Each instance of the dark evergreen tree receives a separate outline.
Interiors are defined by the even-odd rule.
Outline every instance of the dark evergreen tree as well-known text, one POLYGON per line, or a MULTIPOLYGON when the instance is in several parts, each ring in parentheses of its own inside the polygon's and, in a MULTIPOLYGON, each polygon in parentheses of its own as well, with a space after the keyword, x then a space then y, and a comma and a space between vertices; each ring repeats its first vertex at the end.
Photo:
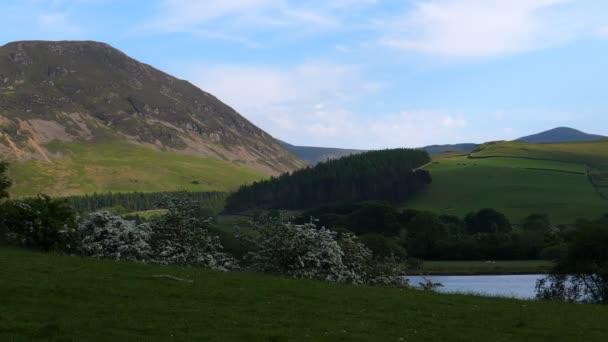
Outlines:
POLYGON ((313 168, 307 168, 242 187, 228 198, 226 209, 235 212, 250 209, 294 209, 309 208, 325 204, 344 202, 343 203, 373 200, 383 200, 393 202, 405 202, 431 181, 430 173, 418 168, 430 162, 430 156, 423 150, 395 149, 393 150, 375 151, 350 156, 318 164, 313 168))
POLYGON ((0 201, 4 198, 8 198, 9 194, 8 191, 11 185, 11 182, 6 174, 8 169, 8 165, 6 162, 0 161, 0 201))

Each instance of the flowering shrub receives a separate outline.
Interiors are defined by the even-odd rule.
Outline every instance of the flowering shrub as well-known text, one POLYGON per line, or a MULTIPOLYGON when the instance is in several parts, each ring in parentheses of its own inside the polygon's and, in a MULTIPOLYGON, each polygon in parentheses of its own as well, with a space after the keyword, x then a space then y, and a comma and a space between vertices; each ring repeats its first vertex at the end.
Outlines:
POLYGON ((209 218, 201 216, 201 208, 194 202, 187 199, 180 199, 166 198, 164 208, 168 210, 166 214, 151 221, 150 225, 152 232, 150 241, 153 257, 153 261, 166 264, 176 264, 207 267, 217 270, 227 271, 238 267, 236 260, 224 252, 218 237, 209 235, 208 229, 210 222, 209 218))
POLYGON ((5 240, 9 245, 13 245, 50 251, 73 251, 77 245, 77 232, 76 213, 63 201, 41 195, 37 197, 21 200, 6 201, 0 205, 0 231, 5 235, 0 241, 5 240))
POLYGON ((284 275, 295 278, 314 279, 345 283, 383 285, 403 285, 402 275, 395 266, 374 259, 371 251, 352 234, 344 234, 339 238, 337 233, 324 228, 319 229, 312 223, 298 225, 288 222, 283 217, 255 224, 255 231, 248 234, 238 234, 243 239, 248 240, 251 250, 245 258, 246 264, 255 271, 284 275))
POLYGON ((83 255, 92 256, 98 258, 106 258, 118 260, 146 261, 150 259, 151 255, 151 248, 148 242, 150 238, 151 230, 148 224, 141 224, 137 225, 135 222, 125 220, 118 216, 113 215, 108 212, 99 212, 91 214, 81 223, 79 232, 81 237, 80 250, 83 255))

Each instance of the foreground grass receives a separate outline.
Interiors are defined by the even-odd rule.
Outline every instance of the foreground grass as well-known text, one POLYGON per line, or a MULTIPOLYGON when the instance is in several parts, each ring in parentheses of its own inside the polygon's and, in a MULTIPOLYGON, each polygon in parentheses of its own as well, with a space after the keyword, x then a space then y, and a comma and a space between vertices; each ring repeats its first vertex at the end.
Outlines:
POLYGON ((495 275, 518 274, 543 274, 548 272, 554 264, 550 261, 538 260, 526 260, 522 261, 497 261, 493 262, 483 261, 425 261, 422 270, 418 272, 413 272, 413 274, 419 273, 433 275, 495 275))
POLYGON ((608 307, 535 302, 428 293, 409 290, 357 287, 310 281, 299 281, 246 273, 218 273, 205 270, 96 260, 77 257, 52 255, 0 248, 0 340, 123 341, 129 340, 272 341, 506 341, 536 340, 551 341, 606 341, 608 307), (153 276, 167 274, 194 281, 188 283, 153 276))
POLYGON ((215 159, 158 151, 129 143, 121 140, 109 140, 104 142, 52 143, 46 147, 54 153, 63 157, 53 159, 49 162, 40 160, 20 161, 10 164, 9 175, 14 182, 10 195, 17 197, 32 196, 41 193, 56 196, 66 196, 97 193, 118 192, 152 192, 185 190, 192 191, 234 191, 241 185, 267 177, 261 173, 237 164, 215 159))

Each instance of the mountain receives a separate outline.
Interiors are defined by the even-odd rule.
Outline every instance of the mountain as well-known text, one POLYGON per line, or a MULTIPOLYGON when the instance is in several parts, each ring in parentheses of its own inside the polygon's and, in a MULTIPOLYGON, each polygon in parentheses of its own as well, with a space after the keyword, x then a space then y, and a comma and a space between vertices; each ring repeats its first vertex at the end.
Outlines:
POLYGON ((605 138, 604 136, 585 133, 581 131, 572 128, 564 127, 559 127, 547 131, 532 135, 523 137, 516 140, 517 141, 532 143, 549 143, 568 142, 572 142, 593 141, 600 140, 605 138))
POLYGON ((463 144, 440 145, 434 145, 426 146, 421 148, 429 153, 430 155, 443 153, 448 152, 463 152, 467 153, 472 151, 479 145, 472 143, 461 143, 463 144))
POLYGON ((22 41, 0 46, 0 157, 16 161, 42 161, 51 164, 56 160, 70 157, 72 153, 56 147, 72 144, 86 144, 94 148, 97 143, 114 143, 118 141, 161 153, 170 153, 196 157, 209 157, 256 170, 262 174, 275 175, 305 167, 305 163, 288 151, 271 136, 248 121, 233 109, 210 94, 185 81, 181 80, 131 58, 107 44, 88 41, 22 41))
POLYGON ((309 165, 313 166, 320 162, 339 158, 355 154, 366 152, 365 150, 347 149, 333 148, 317 147, 297 146, 278 140, 280 144, 292 153, 308 163, 309 165))

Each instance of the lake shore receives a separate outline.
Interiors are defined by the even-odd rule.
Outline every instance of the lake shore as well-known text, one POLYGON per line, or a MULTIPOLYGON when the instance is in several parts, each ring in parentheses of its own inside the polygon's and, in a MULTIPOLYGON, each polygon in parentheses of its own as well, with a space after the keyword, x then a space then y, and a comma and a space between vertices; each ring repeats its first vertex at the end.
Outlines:
POLYGON ((542 260, 520 260, 516 261, 425 261, 421 270, 409 270, 406 275, 501 275, 515 275, 538 274, 548 273, 554 264, 550 261, 542 260))

